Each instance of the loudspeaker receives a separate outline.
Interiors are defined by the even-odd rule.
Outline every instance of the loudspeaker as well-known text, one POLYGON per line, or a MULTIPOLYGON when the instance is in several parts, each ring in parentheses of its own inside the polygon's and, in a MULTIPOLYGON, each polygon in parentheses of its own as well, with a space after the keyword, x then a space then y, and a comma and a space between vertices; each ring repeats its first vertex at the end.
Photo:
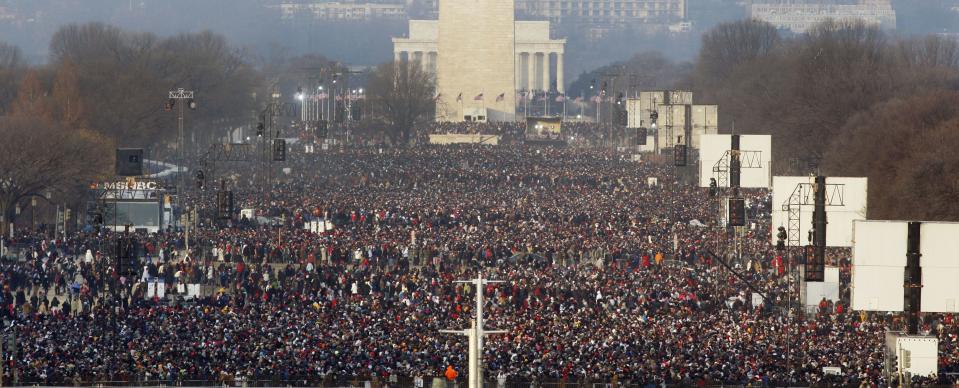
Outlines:
POLYGON ((818 259, 816 253, 815 247, 811 245, 807 245, 803 247, 804 259, 804 280, 808 282, 824 282, 824 261, 818 259))
POLYGON ((687 149, 686 145, 675 145, 674 150, 674 166, 687 166, 687 149))
POLYGON ((743 198, 729 198, 728 207, 728 226, 745 226, 745 204, 743 198))
POLYGON ((143 148, 117 148, 116 152, 115 171, 117 176, 138 176, 143 175, 143 148))
POLYGON ((273 161, 286 161, 286 139, 274 139, 273 146, 273 161))
POLYGON ((636 145, 646 145, 647 143, 648 130, 645 128, 637 128, 636 137, 636 145))
POLYGON ((217 194, 217 219, 224 220, 231 219, 233 214, 234 202, 233 191, 218 191, 217 194))
POLYGON ((624 126, 628 126, 628 114, 626 110, 627 109, 619 109, 616 111, 617 125, 624 126))

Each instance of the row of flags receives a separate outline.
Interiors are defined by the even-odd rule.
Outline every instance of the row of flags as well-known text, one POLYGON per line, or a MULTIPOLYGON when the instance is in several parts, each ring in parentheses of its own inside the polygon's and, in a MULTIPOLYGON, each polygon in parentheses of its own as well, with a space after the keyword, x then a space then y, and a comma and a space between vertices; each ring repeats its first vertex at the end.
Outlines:
MULTIPOLYGON (((360 100, 365 99, 365 94, 351 94, 349 93, 345 95, 335 95, 335 101, 354 100, 360 100)), ((327 93, 318 93, 320 94, 308 95, 306 96, 307 100, 314 101, 326 100, 331 96, 327 93)))
MULTIPOLYGON (((517 100, 527 99, 533 101, 543 101, 551 97, 549 93, 537 93, 521 92, 516 95, 517 100)), ((335 95, 335 101, 354 100, 358 100, 365 99, 365 95, 361 94, 350 94, 346 95, 335 95)), ((589 98, 589 101, 594 103, 607 102, 615 102, 617 99, 611 96, 597 95, 589 98)), ((553 99, 557 102, 563 102, 570 101, 576 103, 582 103, 586 100, 581 96, 571 100, 564 94, 559 94, 553 99)), ((329 99, 330 95, 326 93, 320 93, 313 95, 306 96, 308 100, 316 101, 329 99)), ((484 93, 480 93, 473 97, 473 101, 484 101, 484 93)), ((496 103, 505 100, 505 93, 501 93, 495 99, 496 103)), ((463 102, 463 93, 459 93, 455 102, 463 102)), ((442 94, 437 94, 435 99, 439 100, 442 94)))
MULTIPOLYGON (((473 98, 474 101, 480 101, 484 100, 484 93, 480 93, 474 97, 473 98)), ((501 94, 497 96, 495 100, 496 102, 500 102, 504 100, 505 98, 505 93, 501 93, 501 94)), ((462 102, 463 100, 463 93, 459 93, 456 99, 456 102, 462 102)), ((437 94, 436 99, 438 99, 442 96, 441 92, 440 94, 437 94)))
MULTIPOLYGON (((521 92, 516 95, 516 99, 526 99, 539 101, 543 101, 549 98, 549 93, 535 93, 521 92)), ((584 103, 584 97, 581 96, 574 99, 570 99, 564 94, 559 94, 553 99, 557 102, 563 102, 570 101, 576 103, 584 103)), ((597 95, 589 98, 590 102, 598 103, 603 102, 615 102, 617 99, 611 96, 597 95)), ((480 93, 473 97, 473 101, 484 101, 484 93, 480 93)), ((496 102, 502 102, 505 98, 505 93, 500 93, 495 99, 496 102)), ((456 98, 456 102, 463 102, 463 93, 459 93, 456 98)), ((442 97, 442 93, 436 95, 435 99, 438 100, 442 97)))

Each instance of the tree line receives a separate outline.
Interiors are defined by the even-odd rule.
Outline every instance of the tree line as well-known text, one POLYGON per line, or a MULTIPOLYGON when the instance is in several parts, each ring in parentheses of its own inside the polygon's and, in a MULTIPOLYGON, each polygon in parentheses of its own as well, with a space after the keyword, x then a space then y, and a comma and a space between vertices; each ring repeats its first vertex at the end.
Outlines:
MULTIPOLYGON (((260 75, 242 51, 232 46, 221 36, 210 32, 188 33, 163 38, 147 33, 130 32, 100 23, 62 26, 51 38, 49 64, 38 66, 27 65, 18 47, 0 42, 0 135, 4 140, 0 149, 0 211, 8 222, 16 217, 15 205, 27 197, 40 195, 79 200, 83 196, 78 194, 92 182, 102 180, 111 174, 114 147, 146 147, 153 157, 162 159, 174 153, 177 130, 176 112, 165 108, 170 90, 184 88, 195 92, 197 109, 186 113, 186 149, 201 154, 204 144, 219 140, 232 128, 248 125, 253 118, 255 92, 260 85, 260 75)), ((79 203, 69 203, 78 209, 79 203)))
MULTIPOLYGON (((62 26, 51 38, 47 65, 29 65, 18 47, 0 41, 0 135, 4 140, 0 146, 0 212, 4 217, 2 229, 19 215, 15 208, 32 196, 57 197, 57 201, 79 210, 88 184, 111 178, 114 149, 120 147, 143 147, 151 159, 175 161, 177 130, 177 108, 169 109, 168 92, 180 88, 195 91, 196 110, 185 110, 185 154, 202 157, 209 144, 227 141, 226 136, 237 128, 256 126, 275 91, 286 93, 282 98, 292 100, 295 93, 310 93, 320 85, 327 85, 326 93, 344 93, 350 71, 345 65, 317 54, 294 57, 280 46, 265 57, 254 56, 228 43, 223 36, 210 32, 185 33, 169 37, 125 30, 101 23, 62 26)), ((408 142, 414 125, 432 120, 436 79, 417 65, 389 62, 368 73, 369 117, 395 142, 408 142)), ((345 114, 345 102, 336 102, 337 118, 345 114)), ((293 123, 286 121, 279 124, 285 128, 293 123)))
POLYGON ((801 35, 785 35, 766 22, 746 20, 720 24, 703 35, 699 56, 690 63, 676 63, 655 52, 643 52, 626 61, 614 63, 582 75, 569 87, 572 93, 594 94, 590 86, 608 85, 610 94, 652 89, 681 89, 693 91, 696 103, 720 105, 720 133, 772 134, 774 174, 803 175, 819 173, 829 176, 868 176, 869 217, 883 219, 959 220, 959 156, 953 151, 959 140, 959 41, 938 35, 898 37, 871 26, 855 23, 826 22, 801 35))
POLYGON ((828 176, 865 176, 869 178, 869 217, 880 219, 959 220, 959 155, 952 151, 959 140, 959 44, 956 40, 935 35, 905 38, 892 37, 878 28, 857 23, 826 22, 804 35, 784 37, 771 25, 756 21, 740 21, 720 25, 704 35, 702 47, 693 72, 683 85, 694 90, 698 100, 720 104, 720 130, 773 135, 773 169, 775 174, 800 174, 821 173, 828 176))

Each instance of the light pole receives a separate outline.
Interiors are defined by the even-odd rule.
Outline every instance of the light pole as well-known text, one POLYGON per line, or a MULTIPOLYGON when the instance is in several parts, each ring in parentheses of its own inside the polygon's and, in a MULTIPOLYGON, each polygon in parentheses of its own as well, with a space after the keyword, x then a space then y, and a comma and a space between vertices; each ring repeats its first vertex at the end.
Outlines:
POLYGON ((317 101, 319 112, 319 120, 327 120, 327 113, 325 112, 327 103, 323 85, 319 85, 317 89, 318 91, 317 95, 318 101, 317 101))
POLYGON ((485 303, 483 293, 486 285, 496 283, 504 283, 504 281, 500 281, 484 279, 481 272, 476 279, 468 280, 455 281, 455 283, 466 283, 473 284, 476 291, 476 295, 475 299, 476 305, 475 311, 476 317, 472 320, 470 329, 460 330, 442 330, 439 332, 446 333, 463 335, 468 337, 468 357, 469 377, 468 388, 483 388, 483 354, 484 344, 483 339, 485 335, 494 334, 505 334, 506 330, 486 330, 484 327, 484 307, 485 303))
POLYGON ((332 110, 331 114, 332 122, 336 122, 336 109, 337 111, 336 102, 336 98, 339 97, 337 93, 337 77, 338 73, 334 73, 333 76, 331 90, 331 106, 332 110))
MULTIPOLYGON (((181 197, 185 188, 183 178, 183 167, 184 159, 183 155, 184 129, 184 116, 183 101, 187 99, 190 110, 196 110, 196 105, 194 98, 194 91, 181 88, 169 91, 170 106, 174 105, 178 105, 178 116, 177 121, 178 125, 177 146, 177 191, 176 206, 177 210, 181 210, 181 197)), ((178 222, 174 215, 174 225, 178 222)))
POLYGON ((307 105, 305 95, 302 89, 302 87, 298 87, 297 92, 295 96, 296 100, 298 100, 300 104, 300 120, 305 123, 308 120, 307 115, 307 105))

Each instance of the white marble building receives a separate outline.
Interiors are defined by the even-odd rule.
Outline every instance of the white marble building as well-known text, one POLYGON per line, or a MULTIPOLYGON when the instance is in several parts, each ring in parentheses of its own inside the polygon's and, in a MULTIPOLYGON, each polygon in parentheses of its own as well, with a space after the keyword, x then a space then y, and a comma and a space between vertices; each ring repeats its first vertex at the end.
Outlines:
MULTIPOLYGON (((469 44, 454 37, 441 37, 441 20, 409 20, 409 35, 404 38, 393 38, 395 60, 418 61, 426 70, 436 72, 441 104, 446 107, 438 110, 438 120, 459 120, 464 111, 480 108, 501 111, 488 113, 491 121, 515 120, 516 93, 523 91, 541 91, 548 90, 563 92, 565 88, 564 69, 565 39, 550 39, 549 21, 513 21, 511 29, 501 39, 511 40, 505 43, 511 47, 500 50, 496 56, 484 55, 469 44), (508 90, 500 84, 506 79, 514 86, 508 90), (508 63, 512 71, 503 71, 502 65, 508 63), (450 38, 445 46, 440 43, 444 38, 450 38), (483 100, 475 100, 478 94, 483 94, 483 100), (454 51, 444 58, 442 53, 454 51), (439 113, 442 109, 448 112, 444 115, 439 113)), ((490 35, 467 29, 461 33, 470 35, 473 41, 489 39, 490 35)), ((440 19, 444 17, 441 3, 440 19)))

